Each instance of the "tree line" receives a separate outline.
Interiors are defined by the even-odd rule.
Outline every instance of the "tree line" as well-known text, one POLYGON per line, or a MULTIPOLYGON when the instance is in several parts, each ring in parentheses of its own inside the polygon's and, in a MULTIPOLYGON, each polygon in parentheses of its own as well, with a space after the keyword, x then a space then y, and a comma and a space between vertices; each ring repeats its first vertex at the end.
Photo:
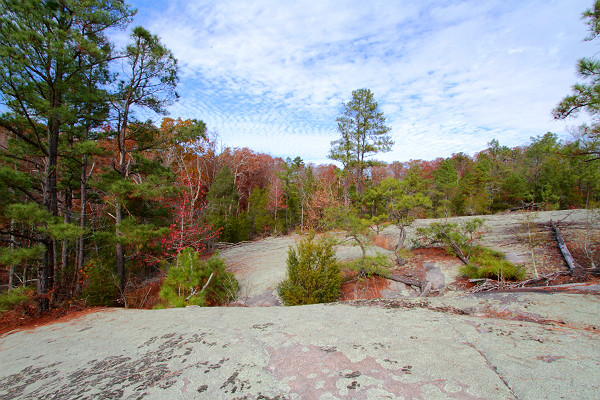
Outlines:
MULTIPOLYGON (((460 152, 447 158, 386 163, 372 159, 379 153, 389 151, 393 145, 385 119, 370 89, 355 90, 337 118, 339 139, 331 143, 330 158, 339 164, 307 165, 300 157, 284 159, 242 148, 219 148, 218 139, 201 120, 164 117, 159 123, 141 118, 149 110, 161 115, 177 97, 178 68, 176 59, 157 37, 141 26, 131 29, 128 44, 119 49, 107 37, 109 30, 126 29, 135 12, 118 0, 56 1, 0 0, 0 99, 4 108, 0 122, 0 258, 5 287, 35 283, 41 310, 84 295, 86 289, 97 285, 120 296, 141 281, 162 272, 186 247, 200 253, 212 251, 216 242, 238 242, 273 234, 325 229, 359 223, 378 229, 388 222, 404 227, 414 218, 488 214, 532 205, 545 209, 597 206, 600 199, 597 125, 582 126, 572 141, 562 141, 553 133, 536 136, 526 145, 510 148, 493 139, 486 149, 472 156, 460 152)), ((556 118, 566 118, 580 109, 595 110, 590 104, 579 100, 583 86, 554 110, 556 118)), ((591 21, 597 21, 598 12, 589 11, 591 21)))

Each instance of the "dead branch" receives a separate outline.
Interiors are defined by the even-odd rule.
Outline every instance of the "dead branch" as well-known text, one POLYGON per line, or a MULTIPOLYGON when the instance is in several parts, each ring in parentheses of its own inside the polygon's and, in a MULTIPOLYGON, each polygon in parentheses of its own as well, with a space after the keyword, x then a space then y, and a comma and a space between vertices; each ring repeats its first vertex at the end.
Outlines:
POLYGON ((406 276, 400 275, 390 274, 386 276, 382 275, 378 275, 386 279, 392 280, 397 282, 401 282, 414 288, 419 288, 420 293, 418 297, 427 297, 431 290, 431 283, 427 281, 422 281, 406 276))
POLYGON ((400 282, 411 286, 415 286, 421 288, 423 287, 424 282, 416 279, 405 276, 390 274, 386 276, 381 276, 384 278, 398 282, 400 282))
POLYGON ((204 291, 209 284, 211 280, 214 275, 214 271, 209 277, 207 281, 203 287, 202 288, 200 292, 204 292, 204 291))
POLYGON ((559 248, 562 255, 568 267, 571 274, 576 272, 580 272, 581 268, 576 262, 570 252, 566 244, 558 226, 555 222, 551 220, 550 223, 554 231, 559 248))
POLYGON ((530 210, 539 210, 539 208, 544 204, 542 203, 535 203, 531 202, 533 203, 528 203, 521 206, 515 207, 507 210, 513 212, 511 211, 530 210))
POLYGON ((204 292, 204 291, 209 284, 214 274, 214 271, 209 277, 207 281, 200 291, 198 292, 196 288, 193 288, 191 291, 190 295, 185 298, 185 301, 189 301, 189 299, 198 293, 200 293, 204 292))
POLYGON ((468 291, 468 292, 473 293, 496 290, 509 290, 527 287, 535 287, 550 286, 551 282, 562 276, 572 275, 570 271, 562 271, 545 275, 539 277, 517 282, 498 281, 490 279, 472 279, 468 281, 472 283, 479 282, 481 283, 468 291))

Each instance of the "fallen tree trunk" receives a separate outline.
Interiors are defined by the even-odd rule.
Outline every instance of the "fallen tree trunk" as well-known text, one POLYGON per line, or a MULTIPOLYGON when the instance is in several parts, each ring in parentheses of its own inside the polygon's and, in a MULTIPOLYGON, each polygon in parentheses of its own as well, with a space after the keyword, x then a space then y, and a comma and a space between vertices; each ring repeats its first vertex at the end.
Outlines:
POLYGON ((543 204, 541 203, 529 203, 518 207, 515 207, 508 210, 511 211, 516 211, 528 209, 533 209, 531 210, 538 209, 543 204))
POLYGON ((554 221, 549 221, 553 229, 558 243, 559 249, 568 267, 571 274, 581 271, 581 267, 577 264, 570 252, 566 244, 558 226, 554 221))
POLYGON ((412 287, 418 287, 420 291, 419 297, 426 297, 430 294, 431 288, 431 283, 428 281, 421 281, 410 277, 392 274, 387 275, 381 277, 391 280, 403 283, 412 287))
POLYGON ((403 283, 412 286, 416 286, 420 288, 423 286, 424 282, 416 279, 404 276, 391 274, 386 276, 381 276, 384 277, 384 278, 403 283))

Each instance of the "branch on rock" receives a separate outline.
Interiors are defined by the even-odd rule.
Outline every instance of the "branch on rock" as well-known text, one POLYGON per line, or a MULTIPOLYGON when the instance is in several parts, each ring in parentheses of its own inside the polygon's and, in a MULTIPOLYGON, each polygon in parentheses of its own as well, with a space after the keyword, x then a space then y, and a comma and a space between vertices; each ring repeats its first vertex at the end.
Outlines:
POLYGON ((508 290, 516 290, 527 287, 549 287, 551 282, 562 276, 567 276, 571 275, 571 271, 561 271, 559 272, 553 273, 530 279, 518 282, 514 282, 498 281, 484 278, 482 279, 470 279, 469 283, 480 283, 476 286, 468 291, 472 293, 476 293, 485 291, 508 290))
POLYGON ((540 207, 544 204, 542 203, 535 203, 531 202, 533 203, 528 203, 518 207, 514 207, 508 210, 511 211, 529 210, 533 211, 540 210, 540 207))
POLYGON ((571 254, 569 250, 558 226, 554 221, 549 221, 553 229, 558 243, 559 249, 569 269, 570 274, 578 274, 582 273, 582 269, 576 262, 571 254))

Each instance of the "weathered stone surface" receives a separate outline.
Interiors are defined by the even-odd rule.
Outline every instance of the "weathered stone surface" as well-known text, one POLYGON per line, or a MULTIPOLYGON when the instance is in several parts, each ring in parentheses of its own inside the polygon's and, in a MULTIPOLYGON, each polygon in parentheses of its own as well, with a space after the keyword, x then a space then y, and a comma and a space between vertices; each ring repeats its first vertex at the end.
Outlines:
POLYGON ((414 300, 378 300, 296 307, 218 308, 190 308, 146 311, 140 310, 110 309, 73 320, 6 335, 0 338, 0 399, 37 399, 41 398, 84 399, 108 398, 117 399, 417 399, 557 399, 561 398, 596 399, 599 391, 600 351, 600 297, 596 295, 560 294, 495 293, 460 297, 448 296, 414 300))
POLYGON ((426 275, 425 279, 431 283, 431 290, 438 291, 442 290, 445 286, 445 277, 440 268, 435 265, 435 263, 422 263, 426 271, 426 275))

